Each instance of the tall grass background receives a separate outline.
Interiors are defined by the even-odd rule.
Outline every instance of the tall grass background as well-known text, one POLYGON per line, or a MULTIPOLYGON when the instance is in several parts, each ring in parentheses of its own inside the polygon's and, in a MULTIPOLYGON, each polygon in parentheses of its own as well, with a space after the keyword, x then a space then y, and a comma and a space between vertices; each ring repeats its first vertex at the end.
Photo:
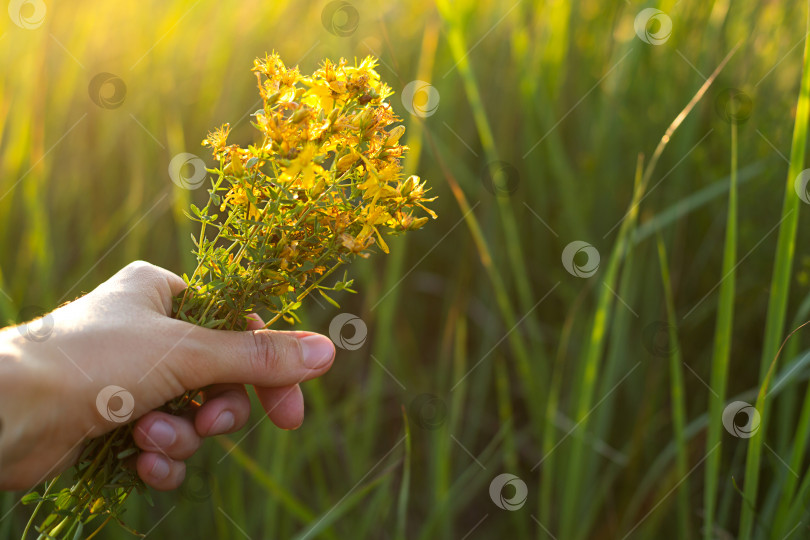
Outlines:
MULTIPOLYGON (((0 15, 0 319, 13 324, 30 305, 47 310, 90 290, 129 261, 142 258, 180 273, 192 267, 190 225, 181 211, 205 193, 180 189, 168 178, 168 163, 179 152, 193 152, 213 165, 199 144, 210 128, 229 121, 243 144, 252 138, 248 115, 258 107, 251 60, 273 49, 308 73, 324 58, 380 56, 380 74, 398 92, 391 103, 409 128, 406 170, 430 179, 440 219, 391 245, 392 254, 356 262, 350 271, 361 294, 340 296, 341 310, 315 300, 306 308, 303 327, 327 333, 331 319, 342 310, 356 314, 368 325, 368 339, 360 350, 341 350, 329 375, 306 384, 307 420, 297 432, 277 430, 256 411, 246 431, 208 442, 189 462, 187 485, 176 492, 129 500, 125 520, 149 537, 238 538, 803 538, 808 532, 810 394, 807 332, 798 331, 773 362, 785 337, 810 316, 810 263, 805 205, 794 190, 794 179, 804 169, 810 77, 805 49, 808 7, 804 2, 709 1, 605 2, 595 0, 354 2, 360 24, 346 37, 329 32, 322 19, 325 2, 104 1, 49 2, 43 26, 26 31, 0 15), (435 115, 411 115, 398 97, 405 84, 417 79, 433 84, 441 97, 435 115), (591 278, 574 277, 560 261, 566 244, 585 240, 600 252, 600 267, 591 278), (722 424, 723 409, 738 399, 756 407, 762 421, 753 438, 734 437, 722 424), (633 30, 638 12, 655 6, 672 19, 672 35, 661 45, 646 44, 633 30), (490 482, 504 472, 527 484, 526 504, 515 511, 501 509, 490 496, 490 482), (126 86, 125 102, 114 110, 96 106, 87 87, 103 71, 119 76, 126 86), (751 99, 750 118, 723 106, 731 88, 751 99), (739 47, 713 81, 706 81, 735 46, 739 47)), ((0 494, 0 539, 19 537, 31 509, 15 505, 23 493, 0 494)), ((113 525, 100 538, 127 537, 113 525)))

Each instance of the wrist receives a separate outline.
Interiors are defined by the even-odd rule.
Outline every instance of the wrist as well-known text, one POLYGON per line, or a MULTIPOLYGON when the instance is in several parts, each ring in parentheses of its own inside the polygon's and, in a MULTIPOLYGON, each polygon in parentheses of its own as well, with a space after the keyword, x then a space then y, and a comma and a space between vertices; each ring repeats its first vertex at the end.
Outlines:
POLYGON ((18 464, 26 460, 30 450, 41 437, 43 428, 48 424, 43 421, 52 400, 43 397, 53 395, 52 374, 42 369, 36 353, 14 326, 0 331, 0 480, 0 489, 5 488, 5 480, 14 474, 10 473, 18 464))

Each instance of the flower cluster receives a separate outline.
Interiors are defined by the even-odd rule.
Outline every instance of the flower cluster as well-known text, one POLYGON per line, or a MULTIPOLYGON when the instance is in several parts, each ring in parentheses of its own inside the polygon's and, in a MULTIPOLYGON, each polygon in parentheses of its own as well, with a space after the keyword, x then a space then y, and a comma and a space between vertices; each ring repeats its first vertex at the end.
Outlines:
MULTIPOLYGON (((188 288, 174 300, 174 316, 197 325, 223 329, 244 329, 249 315, 262 305, 273 314, 268 326, 281 319, 294 323, 302 299, 314 290, 336 305, 326 291, 351 290, 352 281, 344 278, 328 287, 323 280, 357 255, 365 257, 376 247, 389 252, 383 236, 420 228, 434 213, 423 204, 427 202, 425 185, 417 176, 402 177, 400 159, 408 148, 398 143, 404 130, 386 99, 393 93, 375 71, 375 60, 369 56, 358 65, 326 61, 312 76, 302 76, 297 67, 287 68, 276 53, 255 61, 254 69, 264 107, 253 114, 253 125, 261 132, 256 143, 245 147, 228 143, 229 125, 216 129, 203 141, 218 162, 206 206, 191 205, 188 218, 201 223, 201 232, 193 238, 198 265, 191 276, 183 275, 188 288)), ((50 538, 80 538, 86 524, 101 516, 106 517, 96 531, 113 519, 120 521, 123 503, 133 489, 148 494, 133 469, 123 463, 139 451, 132 438, 132 425, 125 425, 89 442, 76 467, 75 485, 52 494, 53 481, 43 495, 32 493, 23 501, 39 505, 47 500, 55 507, 36 530, 50 538)), ((179 415, 200 393, 196 390, 174 399, 162 409, 179 415)))
POLYGON ((219 164, 206 208, 192 207, 189 217, 203 223, 203 231, 195 240, 199 269, 187 280, 189 287, 176 307, 179 318, 217 328, 243 328, 245 318, 258 304, 291 322, 303 296, 316 289, 320 292, 348 287, 346 280, 328 288, 321 280, 356 254, 366 258, 373 247, 389 252, 383 236, 420 228, 434 213, 423 205, 427 200, 424 182, 414 175, 403 179, 401 158, 408 148, 399 142, 405 126, 391 127, 399 121, 386 99, 393 93, 375 71, 375 58, 368 57, 354 67, 342 59, 337 64, 327 61, 309 77, 301 74, 297 67, 287 68, 277 54, 256 60, 253 67, 264 107, 252 114, 252 123, 262 135, 257 143, 246 147, 228 143, 228 124, 210 133, 203 144, 209 147, 219 164), (221 221, 215 211, 226 213, 221 221), (214 237, 206 238, 207 227, 214 237))

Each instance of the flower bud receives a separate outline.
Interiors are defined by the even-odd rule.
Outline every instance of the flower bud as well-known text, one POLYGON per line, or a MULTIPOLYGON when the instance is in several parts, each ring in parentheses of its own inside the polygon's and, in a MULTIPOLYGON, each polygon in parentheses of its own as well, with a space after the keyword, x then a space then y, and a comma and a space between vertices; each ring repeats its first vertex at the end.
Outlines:
POLYGON ((405 132, 405 125, 398 125, 388 132, 388 136, 385 143, 385 146, 392 147, 396 145, 398 141, 405 132))
POLYGON ((403 197, 407 197, 411 193, 418 182, 419 176, 412 175, 401 185, 400 192, 403 197))
POLYGON ((303 107, 298 110, 292 115, 291 120, 294 123, 299 123, 309 116, 309 109, 303 107))
POLYGON ((328 119, 330 124, 334 124, 338 117, 339 113, 339 109, 335 108, 333 108, 331 112, 329 114, 328 119))
POLYGON ((349 169, 353 163, 354 163, 359 159, 359 155, 355 153, 350 153, 343 156, 338 160, 337 165, 337 170, 342 173, 349 169))

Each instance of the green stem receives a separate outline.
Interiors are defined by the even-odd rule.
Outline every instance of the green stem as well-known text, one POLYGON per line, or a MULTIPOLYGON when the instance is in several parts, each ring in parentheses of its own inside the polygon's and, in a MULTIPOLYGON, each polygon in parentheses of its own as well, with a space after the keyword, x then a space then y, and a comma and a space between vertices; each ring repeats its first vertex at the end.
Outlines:
MULTIPOLYGON (((327 277, 335 271, 342 263, 338 262, 298 296, 295 303, 297 303, 301 301, 327 277)), ((291 311, 288 309, 284 309, 276 314, 272 319, 263 326, 264 329, 268 328, 287 312, 291 311)))
POLYGON ((30 529, 33 523, 34 519, 53 487, 59 479, 59 477, 55 477, 47 486, 41 498, 35 508, 31 516, 28 521, 24 530, 22 534, 21 540, 25 540, 30 529))

